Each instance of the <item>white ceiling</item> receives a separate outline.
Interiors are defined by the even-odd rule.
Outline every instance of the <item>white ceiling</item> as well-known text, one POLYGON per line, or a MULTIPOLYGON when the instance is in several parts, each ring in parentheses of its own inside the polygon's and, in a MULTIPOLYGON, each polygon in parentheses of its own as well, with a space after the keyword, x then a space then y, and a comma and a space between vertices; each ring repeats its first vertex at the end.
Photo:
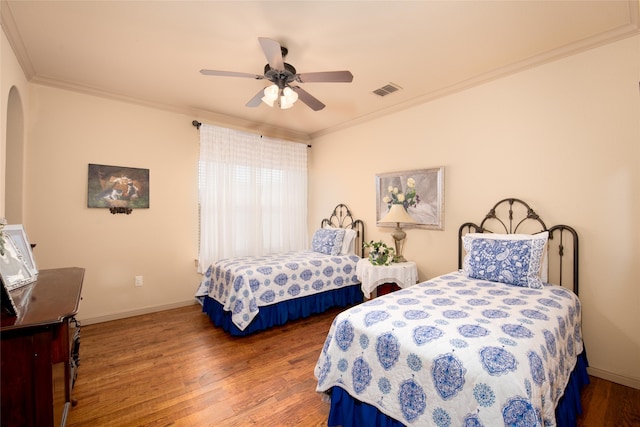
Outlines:
POLYGON ((209 1, 2 1, 2 26, 28 79, 32 82, 113 97, 182 112, 205 121, 298 140, 305 140, 386 114, 528 67, 638 33, 639 23, 638 0, 454 1, 209 1), (262 74, 266 61, 257 37, 273 38, 290 50, 285 61, 295 66, 299 73, 350 69, 354 76, 353 83, 307 83, 300 86, 326 104, 326 109, 315 112, 300 102, 287 111, 262 105, 252 109, 244 104, 269 83, 264 80, 200 75, 201 68, 262 74), (391 82, 404 89, 382 98, 371 92, 391 82))

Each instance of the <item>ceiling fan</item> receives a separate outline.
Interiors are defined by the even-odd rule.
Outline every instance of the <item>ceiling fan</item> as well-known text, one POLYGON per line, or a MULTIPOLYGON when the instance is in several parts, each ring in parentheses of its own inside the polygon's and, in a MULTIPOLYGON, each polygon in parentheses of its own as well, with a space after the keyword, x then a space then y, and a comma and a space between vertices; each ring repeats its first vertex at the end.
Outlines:
POLYGON ((323 103, 295 83, 320 82, 350 82, 354 79, 350 71, 334 71, 303 73, 298 73, 292 65, 284 62, 288 49, 280 45, 277 41, 260 36, 259 41, 268 63, 264 66, 264 75, 259 75, 247 73, 212 70, 203 69, 199 72, 204 75, 253 78, 258 80, 265 79, 273 83, 273 84, 257 93, 245 106, 250 107, 258 107, 262 101, 271 107, 276 102, 281 109, 290 108, 298 98, 313 110, 317 111, 326 107, 323 103))

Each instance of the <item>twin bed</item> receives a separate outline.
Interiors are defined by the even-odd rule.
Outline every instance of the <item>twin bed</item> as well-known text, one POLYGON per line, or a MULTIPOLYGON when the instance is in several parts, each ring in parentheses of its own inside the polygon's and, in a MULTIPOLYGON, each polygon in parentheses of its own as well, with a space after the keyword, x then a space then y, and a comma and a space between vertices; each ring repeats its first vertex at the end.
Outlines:
POLYGON ((310 250, 256 257, 243 257, 219 260, 208 268, 196 293, 203 305, 203 310, 215 324, 234 336, 243 336, 270 328, 300 318, 323 312, 332 307, 345 307, 363 302, 363 295, 356 274, 356 265, 362 256, 364 237, 364 222, 354 218, 346 205, 338 204, 328 218, 322 220, 320 227, 314 234, 310 250))
POLYGON ((315 233, 311 250, 267 257, 245 257, 218 261, 207 270, 196 295, 203 301, 203 310, 215 324, 236 337, 253 333, 338 306, 349 307, 334 319, 316 365, 317 391, 330 396, 329 426, 401 426, 405 425, 456 426, 575 426, 580 409, 580 389, 588 383, 587 362, 581 331, 581 306, 578 297, 578 236, 572 227, 561 225, 548 228, 536 212, 520 199, 508 198, 496 203, 479 225, 469 222, 459 227, 458 270, 365 302, 354 267, 363 255, 364 223, 353 218, 347 206, 339 204, 315 233))
POLYGON ((371 300, 340 313, 333 322, 316 366, 317 391, 331 395, 328 426, 400 426, 404 425, 455 426, 574 426, 580 410, 580 388, 588 382, 587 363, 581 332, 581 307, 578 298, 578 243, 576 231, 564 225, 549 228, 527 204, 517 199, 505 199, 495 205, 479 225, 467 222, 459 228, 459 270, 371 300))

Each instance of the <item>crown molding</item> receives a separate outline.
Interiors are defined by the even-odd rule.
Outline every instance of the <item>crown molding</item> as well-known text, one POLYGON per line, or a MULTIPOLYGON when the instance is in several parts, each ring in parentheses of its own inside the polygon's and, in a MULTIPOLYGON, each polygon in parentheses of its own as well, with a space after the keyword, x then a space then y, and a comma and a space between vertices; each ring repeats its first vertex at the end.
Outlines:
POLYGON ((640 34, 640 22, 638 10, 639 1, 629 1, 630 7, 630 20, 629 24, 616 28, 608 32, 597 35, 526 59, 456 83, 392 106, 338 125, 310 134, 311 140, 320 137, 398 112, 477 86, 545 64, 640 34))
POLYGON ((30 83, 79 93, 113 100, 184 115, 194 119, 216 125, 249 132, 280 139, 308 144, 311 140, 308 134, 267 124, 241 119, 235 117, 185 106, 176 106, 153 102, 107 91, 88 86, 43 76, 33 76, 30 83))
POLYGON ((0 24, 17 59, 27 79, 30 80, 35 74, 34 68, 21 38, 13 17, 9 3, 5 0, 0 0, 0 24))

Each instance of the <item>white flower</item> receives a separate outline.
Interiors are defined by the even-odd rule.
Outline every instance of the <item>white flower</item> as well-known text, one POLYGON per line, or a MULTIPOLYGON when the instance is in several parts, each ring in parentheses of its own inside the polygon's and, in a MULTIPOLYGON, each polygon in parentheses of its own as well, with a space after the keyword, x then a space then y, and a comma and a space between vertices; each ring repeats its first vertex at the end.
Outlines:
POLYGON ((388 206, 390 208, 392 204, 401 204, 405 205, 405 208, 414 207, 420 202, 419 196, 416 191, 416 182, 414 178, 411 177, 407 179, 406 189, 390 186, 388 186, 388 194, 383 200, 388 206))

